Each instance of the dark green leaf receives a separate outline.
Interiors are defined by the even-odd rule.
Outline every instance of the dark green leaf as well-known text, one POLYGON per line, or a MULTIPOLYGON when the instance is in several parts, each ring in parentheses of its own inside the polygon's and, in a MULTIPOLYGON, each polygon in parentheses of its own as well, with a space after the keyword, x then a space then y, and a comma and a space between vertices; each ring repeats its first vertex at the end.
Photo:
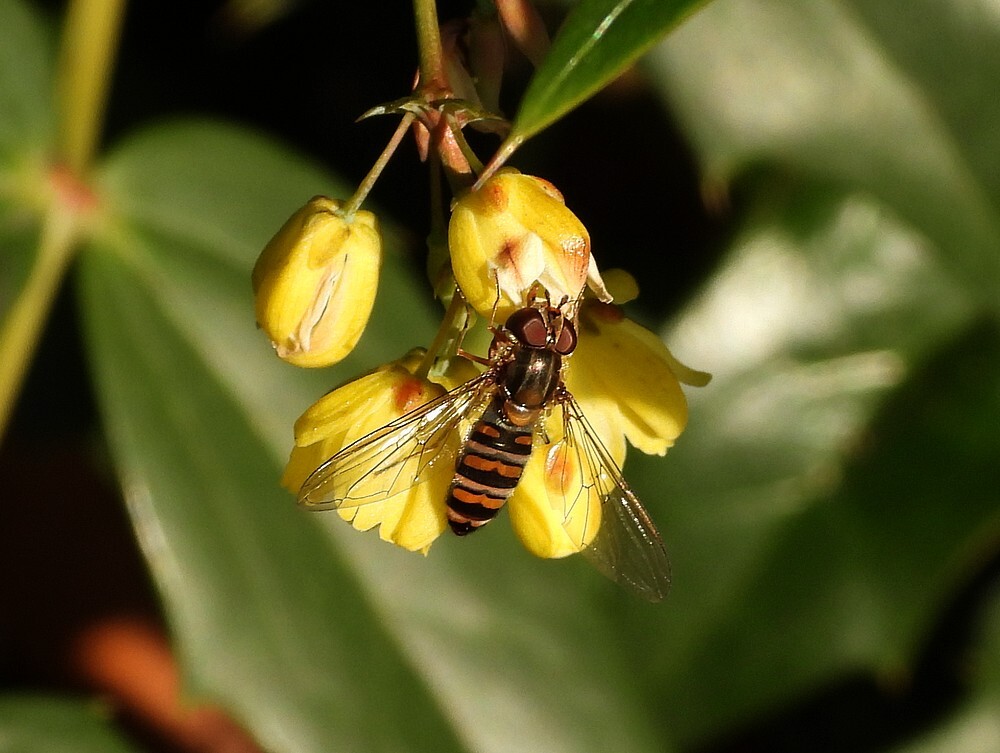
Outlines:
POLYGON ((232 129, 194 124, 161 128, 134 140, 115 155, 100 182, 113 218, 82 259, 82 293, 99 386, 133 519, 161 590, 192 688, 225 704, 275 751, 479 750, 659 751, 625 654, 604 616, 584 598, 598 576, 577 564, 535 561, 518 546, 503 520, 468 543, 449 536, 424 559, 349 529, 335 514, 306 513, 277 484, 296 415, 336 382, 428 342, 434 331, 430 317, 398 257, 389 258, 374 321, 352 361, 331 373, 304 372, 280 363, 253 325, 249 275, 255 255, 286 216, 315 192, 331 192, 327 180, 281 151, 232 129))
POLYGON ((128 224, 85 255, 82 291, 97 370, 131 513, 165 601, 193 693, 224 700, 271 750, 384 750, 435 744, 442 750, 460 749, 422 680, 415 677, 343 560, 277 482, 279 475, 274 451, 267 443, 277 429, 241 405, 241 395, 256 390, 256 400, 295 410, 278 373, 284 369, 254 329, 248 276, 254 252, 296 207, 318 191, 332 192, 329 182, 262 141, 223 127, 187 125, 165 128, 127 146, 112 162, 101 185, 128 224))
POLYGON ((511 142, 521 142, 543 129, 613 80, 666 33, 702 4, 704 0, 582 0, 569 16, 560 30, 547 57, 534 76, 522 101, 509 138, 511 142))
MULTIPOLYGON (((723 268, 668 340, 694 366, 716 372, 716 381, 693 398, 691 426, 669 458, 670 479, 652 479, 654 465, 640 462, 637 476, 646 495, 674 500, 665 516, 675 555, 675 582, 670 647, 649 647, 657 663, 649 692, 662 697, 674 735, 685 741, 702 740, 847 672, 870 671, 899 678, 949 597, 994 550, 1000 513, 997 411, 1000 343, 994 319, 1000 286, 1000 185, 995 168, 1000 115, 992 93, 1000 70, 1000 19, 992 13, 967 13, 951 3, 818 2, 805 6, 732 0, 705 8, 647 59, 705 165, 706 193, 724 207, 730 181, 751 212, 723 268)), ((654 626, 638 620, 635 635, 648 635, 654 626)))
POLYGON ((1000 107, 992 92, 1000 74, 1000 19, 994 14, 965 13, 956 4, 925 0, 917 2, 817 2, 805 6, 732 0, 708 6, 650 57, 650 70, 659 78, 691 140, 702 156, 710 190, 717 193, 747 166, 765 164, 874 195, 930 241, 945 261, 947 272, 962 279, 983 303, 995 308, 1000 300, 1000 159, 996 145, 1000 107))
POLYGON ((33 214, 15 203, 6 204, 0 199, 0 325, 4 322, 10 309, 26 282, 28 277, 38 244, 38 231, 37 219, 33 214))
POLYGON ((125 741, 111 726, 106 709, 96 702, 86 702, 38 696, 7 696, 0 698, 0 753, 126 753, 137 750, 125 741))
POLYGON ((1000 426, 994 419, 1000 386, 1000 334, 993 326, 974 327, 974 307, 920 240, 886 212, 862 197, 846 198, 800 191, 783 211, 764 210, 754 217, 716 278, 667 339, 682 359, 716 374, 711 385, 692 394, 691 424, 663 466, 642 460, 631 469, 645 498, 670 500, 670 505, 654 513, 664 524, 674 555, 675 584, 665 624, 637 620, 634 640, 666 630, 672 641, 646 646, 654 664, 650 692, 663 701, 672 734, 687 742, 707 736, 838 674, 866 667, 885 673, 901 672, 950 591, 982 560, 975 546, 995 535, 999 513, 1000 426))

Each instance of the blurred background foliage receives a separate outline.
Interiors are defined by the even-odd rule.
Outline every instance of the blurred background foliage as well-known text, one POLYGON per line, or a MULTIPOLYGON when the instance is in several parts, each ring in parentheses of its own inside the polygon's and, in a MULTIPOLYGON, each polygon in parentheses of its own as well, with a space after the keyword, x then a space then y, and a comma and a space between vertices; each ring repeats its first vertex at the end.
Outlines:
MULTIPOLYGON (((248 274, 258 251, 288 215, 315 193, 347 197, 394 129, 389 118, 352 122, 363 110, 406 93, 417 61, 409 4, 247 1, 224 3, 136 3, 128 9, 108 107, 104 151, 92 178, 101 209, 58 300, 3 445, 0 521, 0 751, 238 750, 311 751, 881 751, 979 753, 1000 749, 1000 116, 1000 13, 987 0, 817 0, 715 0, 701 6, 635 67, 524 145, 512 164, 553 181, 591 231, 598 263, 635 272, 643 294, 630 313, 661 333, 681 360, 715 375, 708 388, 691 392, 691 425, 665 459, 630 456, 625 472, 664 533, 674 566, 674 589, 663 605, 639 604, 579 562, 532 560, 502 521, 468 541, 442 539, 426 559, 397 550, 326 515, 305 515, 277 485, 295 417, 327 388, 430 340, 437 314, 421 272, 428 222, 426 172, 410 146, 395 158, 371 198, 389 228, 389 254, 373 321, 357 351, 336 369, 305 373, 279 362, 254 327, 248 274)), ((26 281, 40 231, 31 178, 55 131, 50 96, 61 3, 0 0, 0 318, 26 281)), ((532 75, 526 61, 509 70, 502 106, 512 117, 532 75)), ((553 31, 567 10, 554 2, 540 5, 553 31)), ((440 3, 443 18, 467 14, 472 3, 440 3)), ((637 28, 652 4, 633 3, 637 28)))

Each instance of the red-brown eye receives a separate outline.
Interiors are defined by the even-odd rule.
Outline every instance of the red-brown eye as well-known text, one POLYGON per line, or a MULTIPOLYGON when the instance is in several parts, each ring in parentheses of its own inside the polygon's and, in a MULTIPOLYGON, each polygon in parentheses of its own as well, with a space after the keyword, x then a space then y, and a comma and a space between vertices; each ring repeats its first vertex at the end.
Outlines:
POLYGON ((564 319, 554 348, 560 355, 568 355, 574 351, 577 344, 577 334, 574 325, 568 320, 564 319))
POLYGON ((544 348, 549 339, 549 329, 545 324, 545 319, 538 309, 522 309, 513 313, 507 321, 507 328, 511 330, 516 338, 526 345, 536 348, 544 348))
POLYGON ((511 314, 505 326, 522 344, 539 348, 547 346, 548 329, 542 314, 535 308, 523 308, 511 314))

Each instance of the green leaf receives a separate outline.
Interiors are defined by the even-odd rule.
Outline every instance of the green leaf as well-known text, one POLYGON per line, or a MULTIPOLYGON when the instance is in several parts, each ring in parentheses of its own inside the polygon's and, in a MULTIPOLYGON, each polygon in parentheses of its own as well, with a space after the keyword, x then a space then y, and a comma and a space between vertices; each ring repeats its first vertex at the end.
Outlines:
POLYGON ((87 702, 39 696, 8 696, 0 697, 0 753, 25 753, 35 751, 50 753, 127 753, 137 750, 125 741, 111 726, 107 710, 95 702, 87 702))
POLYGON ((523 98, 508 141, 520 143, 543 129, 613 80, 664 35, 702 4, 704 0, 582 0, 565 21, 556 38, 548 55, 536 72, 523 98))
POLYGON ((117 150, 100 179, 111 218, 81 260, 81 292, 99 391, 133 519, 164 600, 192 692, 221 701, 274 751, 385 750, 471 750, 662 751, 640 697, 627 647, 618 645, 604 611, 586 597, 598 576, 577 562, 547 563, 528 556, 501 521, 470 544, 449 536, 424 559, 352 530, 335 514, 307 513, 277 484, 296 416, 333 384, 402 354, 433 336, 433 321, 398 256, 389 256, 374 319, 352 361, 331 372, 305 372, 280 363, 253 324, 249 276, 255 255, 288 215, 317 191, 345 195, 323 176, 267 143, 229 128, 187 124, 154 129, 117 150))
POLYGON ((423 684, 413 675, 344 563, 278 484, 277 459, 265 440, 269 427, 240 404, 240 392, 257 390, 256 398, 295 411, 278 374, 282 369, 253 325, 249 278, 254 252, 295 208, 317 192, 342 193, 321 176, 262 141, 228 128, 186 124, 151 132, 122 148, 102 177, 102 192, 119 211, 123 224, 89 249, 84 261, 82 291, 97 370, 131 513, 163 596, 193 694, 225 700, 269 748, 277 750, 386 749, 435 741, 443 751, 460 749, 423 684))
POLYGON ((0 199, 0 270, 0 326, 5 321, 12 305, 27 281, 39 242, 39 231, 36 217, 14 202, 5 203, 0 199))
POLYGON ((628 469, 645 499, 673 501, 653 514, 662 521, 674 554, 673 608, 662 623, 636 619, 631 640, 667 631, 672 641, 645 646, 651 661, 650 694, 661 699, 672 736, 686 745, 750 718, 834 677, 865 668, 885 674, 901 673, 950 592, 983 560, 982 546, 1000 527, 1000 502, 997 498, 1000 428, 993 418, 1000 407, 1000 334, 994 326, 976 326, 975 306, 918 237, 870 199, 801 190, 781 210, 763 209, 754 215, 726 263, 667 339, 682 360, 716 374, 710 386, 691 394, 691 423, 663 467, 644 459, 628 469))
POLYGON ((674 501, 660 514, 675 552, 674 606, 667 628, 636 619, 629 634, 638 639, 656 629, 671 633, 671 645, 647 647, 654 665, 648 693, 662 699, 672 736, 686 745, 703 741, 846 674, 867 671, 898 681, 956 588, 994 553, 1000 519, 997 402, 1000 338, 995 321, 1000 287, 1000 186, 995 168, 1000 112, 991 94, 1000 71, 1000 19, 940 3, 820 2, 802 6, 732 0, 709 5, 647 58, 704 165, 706 194, 725 207, 731 181, 745 219, 724 264, 666 338, 683 360, 717 374, 709 387, 692 395, 691 426, 668 458, 667 478, 648 460, 630 467, 644 497, 674 501))
POLYGON ((725 183, 751 166, 768 165, 822 182, 839 184, 877 197, 926 238, 947 261, 948 272, 962 279, 984 304, 997 309, 1000 294, 1000 160, 996 147, 1000 108, 992 92, 1000 73, 1000 21, 995 14, 964 13, 956 4, 925 0, 916 3, 824 0, 804 6, 733 0, 708 6, 648 58, 650 65, 705 166, 710 192, 725 191, 725 183))

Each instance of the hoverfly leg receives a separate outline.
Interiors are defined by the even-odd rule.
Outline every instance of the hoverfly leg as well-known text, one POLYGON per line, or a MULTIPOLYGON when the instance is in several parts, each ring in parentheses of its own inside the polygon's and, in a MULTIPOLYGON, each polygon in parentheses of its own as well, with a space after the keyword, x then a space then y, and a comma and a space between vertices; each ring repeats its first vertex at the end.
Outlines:
POLYGON ((499 281, 499 277, 496 271, 493 271, 493 277, 496 293, 494 304, 491 313, 488 327, 490 331, 495 333, 496 316, 501 297, 501 291, 499 281))
POLYGON ((456 289, 453 295, 458 297, 463 304, 465 315, 457 333, 449 335, 442 346, 434 348, 438 345, 437 341, 432 347, 437 352, 453 353, 459 357, 465 358, 481 365, 491 366, 491 360, 482 357, 465 350, 463 344, 466 335, 473 325, 475 313, 465 301, 460 291, 456 289))
POLYGON ((491 359, 483 357, 471 352, 465 350, 459 345, 456 352, 456 355, 481 365, 490 366, 494 365, 491 359))

